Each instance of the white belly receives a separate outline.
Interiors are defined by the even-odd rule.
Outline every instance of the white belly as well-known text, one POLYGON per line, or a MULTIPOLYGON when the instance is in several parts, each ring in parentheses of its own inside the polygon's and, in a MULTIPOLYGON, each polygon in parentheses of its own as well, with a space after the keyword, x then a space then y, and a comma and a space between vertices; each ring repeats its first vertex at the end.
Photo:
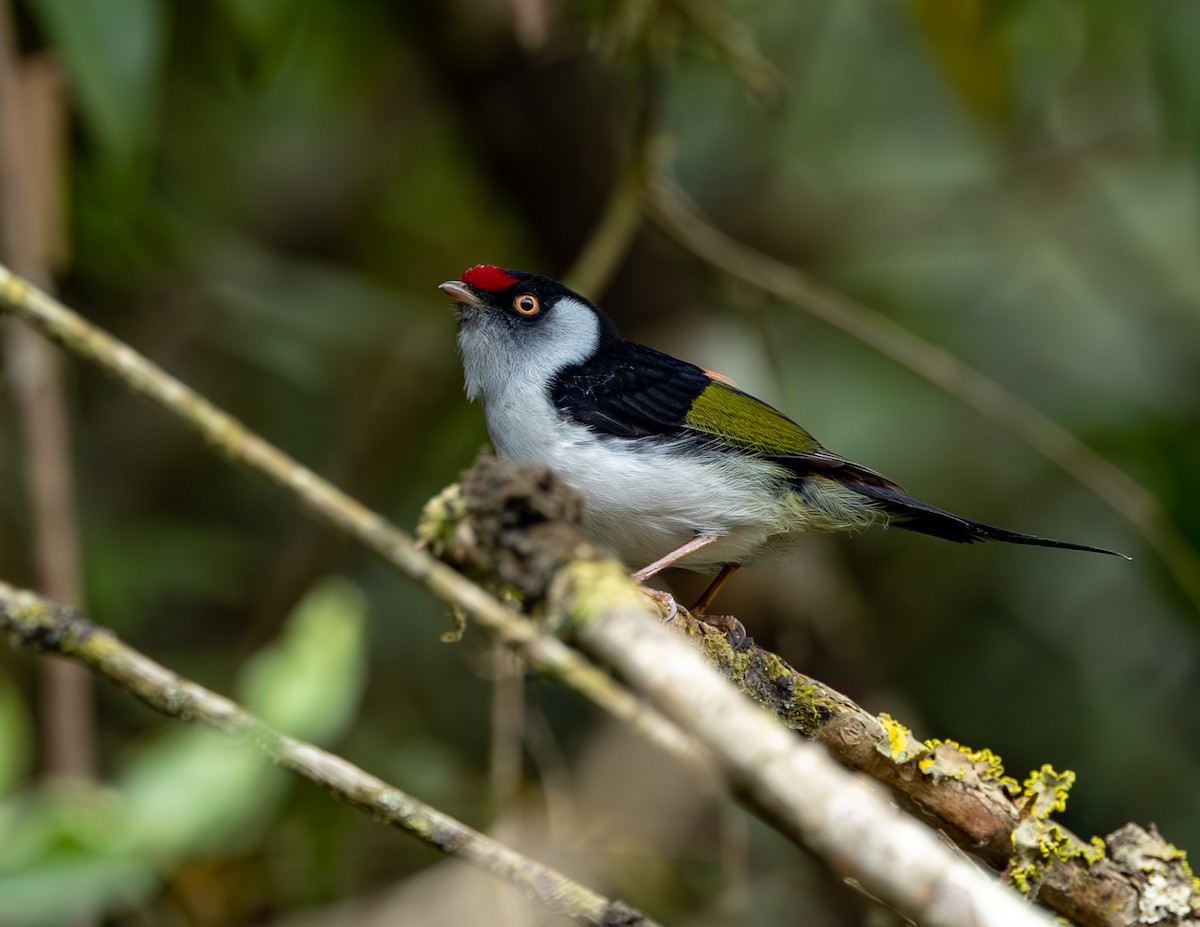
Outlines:
POLYGON ((675 549, 698 534, 718 535, 721 539, 697 551, 679 565, 692 570, 711 571, 726 563, 746 563, 769 548, 785 545, 805 530, 803 513, 794 505, 780 466, 743 457, 733 458, 662 443, 638 443, 598 434, 561 422, 547 400, 535 402, 527 395, 512 403, 487 402, 488 431, 499 456, 547 466, 584 497, 584 529, 598 542, 612 548, 630 568, 642 567, 675 549))

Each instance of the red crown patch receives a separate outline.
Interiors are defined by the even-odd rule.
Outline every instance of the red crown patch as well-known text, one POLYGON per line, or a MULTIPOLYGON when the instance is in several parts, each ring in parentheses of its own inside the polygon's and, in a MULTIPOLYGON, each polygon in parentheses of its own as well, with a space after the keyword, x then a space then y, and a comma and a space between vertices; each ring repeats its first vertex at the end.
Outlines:
POLYGON ((516 278, 511 275, 504 269, 496 266, 480 264, 470 268, 461 276, 461 281, 481 290, 495 292, 505 290, 517 282, 516 278))

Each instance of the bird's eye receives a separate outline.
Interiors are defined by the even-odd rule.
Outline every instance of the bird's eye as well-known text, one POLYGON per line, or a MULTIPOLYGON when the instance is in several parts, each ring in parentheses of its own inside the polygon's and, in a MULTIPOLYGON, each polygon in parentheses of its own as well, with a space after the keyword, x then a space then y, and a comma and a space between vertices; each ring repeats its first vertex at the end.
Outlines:
POLYGON ((540 309, 540 302, 536 297, 530 294, 522 294, 515 299, 513 304, 515 309, 520 313, 527 316, 535 315, 540 309))

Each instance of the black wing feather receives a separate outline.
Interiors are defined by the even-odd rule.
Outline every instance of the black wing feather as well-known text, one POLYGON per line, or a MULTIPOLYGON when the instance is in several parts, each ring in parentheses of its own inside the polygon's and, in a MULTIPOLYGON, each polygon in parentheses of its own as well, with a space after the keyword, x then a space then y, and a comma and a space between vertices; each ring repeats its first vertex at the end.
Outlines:
MULTIPOLYGON (((623 438, 674 437, 690 434, 710 440, 714 436, 690 428, 685 420, 697 397, 714 381, 701 367, 605 332, 598 352, 589 361, 564 368, 553 378, 550 388, 552 402, 561 413, 598 432, 623 438)), ((1078 550, 1123 556, 1113 551, 1020 533, 959 516, 907 496, 899 485, 869 469, 817 446, 809 453, 767 457, 791 470, 798 485, 811 478, 833 480, 874 502, 891 516, 894 526, 960 543, 995 541, 1078 550)))
POLYGON ((566 367, 553 378, 550 388, 551 399, 557 409, 575 421, 603 433, 629 438, 679 435, 684 429, 685 418, 695 398, 711 381, 701 368, 658 351, 613 336, 603 341, 597 353, 588 361, 566 367))

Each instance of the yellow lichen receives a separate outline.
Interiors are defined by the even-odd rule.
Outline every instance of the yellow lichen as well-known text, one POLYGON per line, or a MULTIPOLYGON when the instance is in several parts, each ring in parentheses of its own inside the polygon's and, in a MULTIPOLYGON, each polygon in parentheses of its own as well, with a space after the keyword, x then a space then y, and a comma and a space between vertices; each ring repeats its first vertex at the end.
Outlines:
POLYGON ((1059 775, 1050 764, 1044 764, 1040 770, 1032 772, 1023 784, 1022 796, 1026 799, 1027 812, 1042 820, 1048 818, 1051 813, 1064 811, 1068 794, 1076 779, 1076 774, 1068 769, 1059 775))
POLYGON ((1031 862, 1009 868, 1007 875, 1012 884, 1025 896, 1030 896, 1034 888, 1039 885, 1044 875, 1043 867, 1036 863, 1031 862))
POLYGON ((931 739, 923 743, 928 753, 917 763, 921 771, 938 781, 945 778, 964 780, 967 768, 971 768, 981 782, 996 782, 1012 795, 1020 793, 1020 786, 1014 778, 1005 775, 1001 758, 988 748, 974 750, 951 740, 931 739), (942 746, 948 750, 939 750, 942 746))
POLYGON ((1192 885, 1192 896, 1196 904, 1200 906, 1200 879, 1195 874, 1187 858, 1186 851, 1175 848, 1179 854, 1177 858, 1180 866, 1192 885))
POLYGON ((1106 857, 1107 847, 1103 839, 1093 836, 1086 844, 1049 820, 1050 813, 1064 810, 1068 793, 1076 775, 1070 771, 1059 774, 1048 763, 1026 779, 1019 803, 1023 805, 1022 819, 1010 836, 1015 851, 1008 870, 1009 879, 1025 894, 1034 893, 1045 872, 1046 864, 1052 862, 1067 863, 1078 860, 1087 866, 1094 865, 1106 857))
POLYGON ((885 730, 886 739, 876 744, 876 750, 899 764, 908 762, 929 752, 929 748, 924 744, 916 740, 909 729, 886 713, 881 713, 878 717, 885 730))
POLYGON ((1093 865, 1099 862, 1107 856, 1107 848, 1103 839, 1098 836, 1092 836, 1087 847, 1082 849, 1080 854, 1088 865, 1093 865))

